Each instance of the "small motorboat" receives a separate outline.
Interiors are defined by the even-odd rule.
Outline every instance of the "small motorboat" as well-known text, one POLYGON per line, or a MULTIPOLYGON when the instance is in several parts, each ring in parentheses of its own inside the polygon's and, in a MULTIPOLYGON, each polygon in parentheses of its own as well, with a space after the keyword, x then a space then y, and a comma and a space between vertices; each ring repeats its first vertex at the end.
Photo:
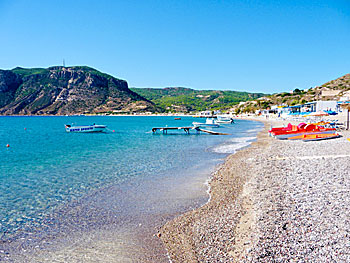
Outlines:
POLYGON ((174 118, 174 120, 181 120, 181 118, 174 118))
POLYGON ((216 121, 212 118, 207 118, 205 123, 195 122, 191 123, 196 127, 211 127, 216 128, 220 127, 220 125, 216 123, 216 121))
POLYGON ((217 118, 216 123, 225 124, 230 124, 234 123, 234 122, 233 118, 228 117, 224 116, 217 116, 217 118))
POLYGON ((66 132, 71 132, 88 133, 99 132, 103 132, 105 131, 107 126, 105 125, 98 125, 94 124, 92 125, 87 125, 77 126, 65 125, 66 132))

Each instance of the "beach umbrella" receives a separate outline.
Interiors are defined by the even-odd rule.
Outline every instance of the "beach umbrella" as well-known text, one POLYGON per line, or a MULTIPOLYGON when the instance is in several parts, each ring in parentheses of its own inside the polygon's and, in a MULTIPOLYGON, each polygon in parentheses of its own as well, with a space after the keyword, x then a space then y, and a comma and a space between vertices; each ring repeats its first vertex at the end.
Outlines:
POLYGON ((322 111, 316 111, 318 112, 313 112, 308 115, 309 116, 328 116, 330 115, 326 112, 322 111))

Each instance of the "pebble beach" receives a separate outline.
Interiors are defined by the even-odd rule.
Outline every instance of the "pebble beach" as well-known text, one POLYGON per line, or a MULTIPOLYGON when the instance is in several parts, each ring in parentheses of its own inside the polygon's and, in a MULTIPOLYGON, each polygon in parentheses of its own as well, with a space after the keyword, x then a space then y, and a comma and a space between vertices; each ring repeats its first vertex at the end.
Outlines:
POLYGON ((312 142, 277 140, 267 135, 270 125, 276 126, 280 123, 265 120, 265 129, 258 135, 258 139, 248 148, 228 157, 223 165, 213 174, 209 184, 210 199, 205 205, 176 218, 163 226, 158 235, 162 240, 172 262, 340 262, 350 262, 350 156, 350 143, 347 139, 350 135, 349 131, 341 131, 342 137, 337 139, 312 142))

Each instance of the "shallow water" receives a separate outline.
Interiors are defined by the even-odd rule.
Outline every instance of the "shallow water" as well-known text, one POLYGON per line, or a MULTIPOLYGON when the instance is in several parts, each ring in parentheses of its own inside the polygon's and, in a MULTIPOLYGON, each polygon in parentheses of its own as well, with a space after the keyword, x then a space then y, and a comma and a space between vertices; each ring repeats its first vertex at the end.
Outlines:
POLYGON ((248 145, 255 137, 262 124, 255 122, 239 120, 234 124, 215 130, 232 133, 228 136, 196 135, 186 135, 180 132, 166 135, 150 133, 151 128, 159 126, 190 126, 195 119, 187 116, 175 121, 173 117, 96 117, 80 116, 78 117, 0 117, 0 227, 1 231, 0 260, 16 259, 20 262, 52 260, 76 262, 81 261, 83 255, 90 254, 91 260, 100 254, 86 251, 86 249, 96 246, 113 258, 123 262, 143 256, 144 262, 161 261, 166 259, 165 253, 152 233, 156 231, 155 227, 181 212, 198 207, 207 200, 204 183, 214 168, 228 154, 248 145), (93 134, 65 133, 63 125, 68 123, 85 124, 107 124, 109 129, 109 133, 93 134), (154 253, 159 253, 159 257, 155 260, 154 253))

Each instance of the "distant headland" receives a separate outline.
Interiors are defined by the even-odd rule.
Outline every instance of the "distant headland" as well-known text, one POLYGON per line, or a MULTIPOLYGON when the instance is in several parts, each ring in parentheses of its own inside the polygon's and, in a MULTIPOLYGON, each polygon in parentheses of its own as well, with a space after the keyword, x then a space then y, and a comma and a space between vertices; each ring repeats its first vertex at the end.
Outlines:
POLYGON ((68 67, 57 66, 46 68, 15 68, 11 70, 0 70, 0 115, 59 115, 93 113, 100 113, 114 111, 127 112, 152 111, 156 111, 155 105, 129 89, 126 81, 118 79, 112 76, 100 72, 92 68, 83 66, 68 67))

